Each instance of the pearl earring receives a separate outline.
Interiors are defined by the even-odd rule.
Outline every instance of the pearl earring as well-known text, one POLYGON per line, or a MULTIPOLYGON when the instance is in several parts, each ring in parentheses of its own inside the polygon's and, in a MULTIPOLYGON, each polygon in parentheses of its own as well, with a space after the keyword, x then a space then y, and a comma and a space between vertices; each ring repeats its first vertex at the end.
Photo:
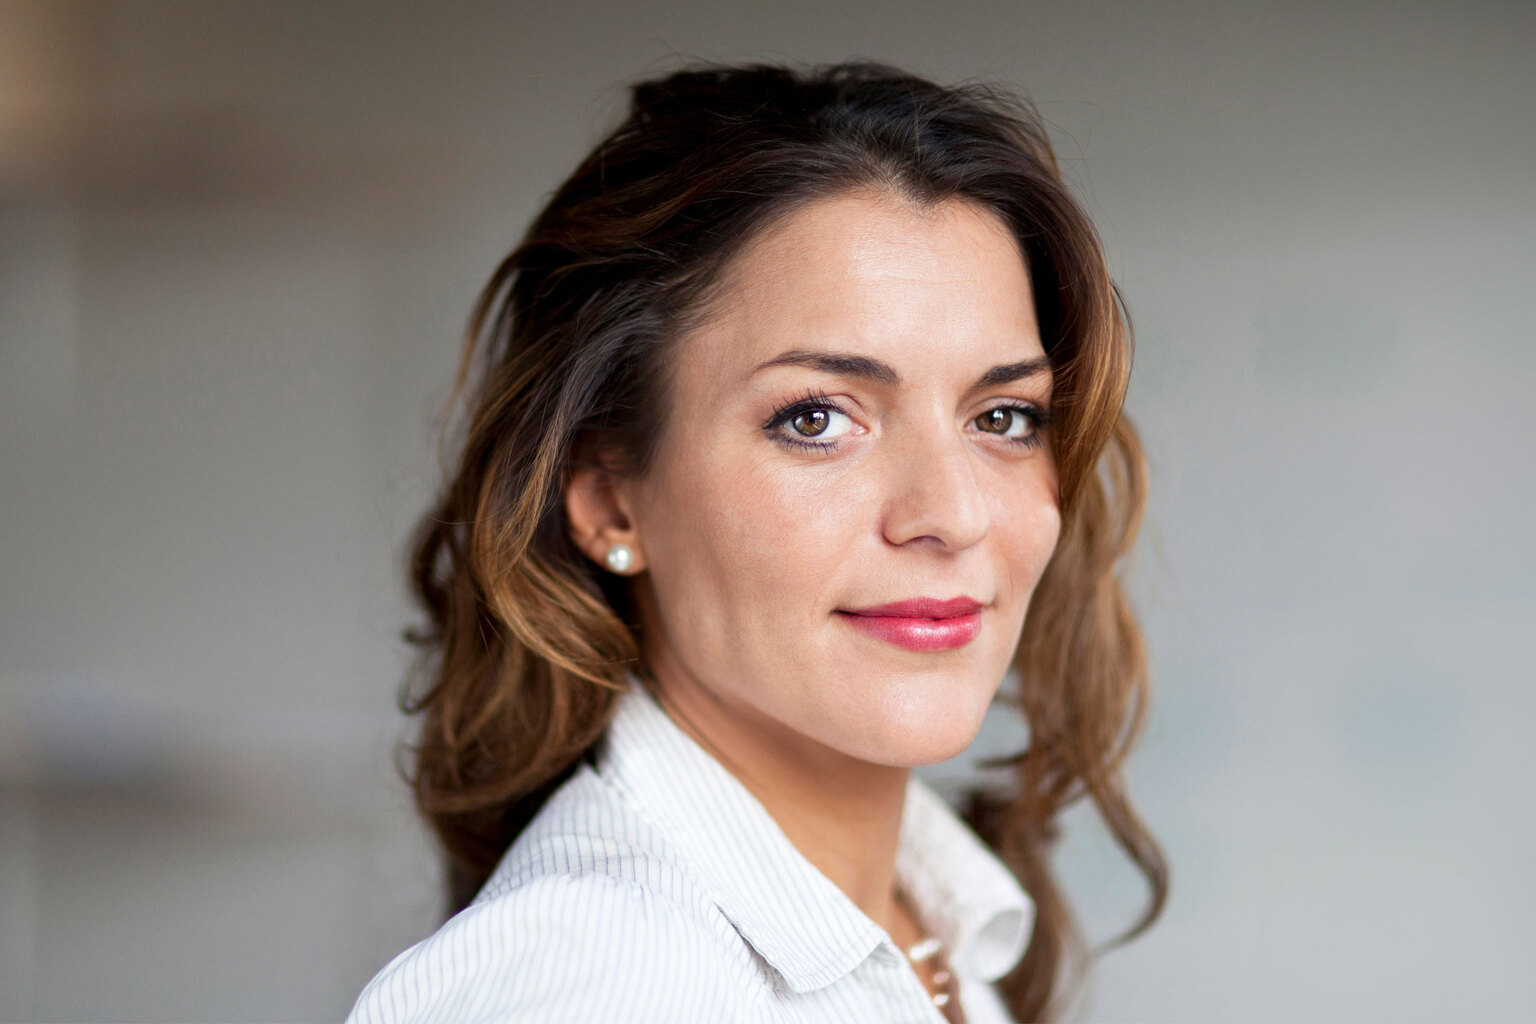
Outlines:
POLYGON ((614 544, 607 549, 604 557, 604 561, 608 569, 617 574, 625 574, 633 563, 633 550, 625 544, 614 544))

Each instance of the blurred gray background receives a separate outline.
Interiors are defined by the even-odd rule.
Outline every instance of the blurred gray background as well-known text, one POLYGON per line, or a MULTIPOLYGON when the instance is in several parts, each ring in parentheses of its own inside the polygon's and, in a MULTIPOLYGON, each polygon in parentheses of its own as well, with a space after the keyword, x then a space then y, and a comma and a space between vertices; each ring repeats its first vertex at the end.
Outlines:
MULTIPOLYGON (((433 430, 472 295, 551 189, 622 110, 625 82, 686 59, 886 59, 945 80, 996 79, 1026 91, 1050 123, 1065 172, 1097 221, 1139 333, 1130 411, 1146 438, 1156 485, 1133 581, 1152 645, 1156 705, 1129 784, 1174 865, 1172 902, 1151 934, 1105 957, 1075 1015, 1079 1021, 1515 1019, 1536 1003, 1535 676, 1525 649, 1536 614, 1532 287, 1536 263, 1536 8, 1529 4, 927 3, 827 0, 514 3, 4 3, 0 9, 0 1020, 335 1020, 384 961, 437 924, 436 864, 390 764, 405 725, 392 706, 405 664, 401 543, 436 479, 433 430)), ((1090 816, 1072 813, 1059 864, 1091 939, 1103 941, 1131 919, 1142 891, 1090 816)), ((963 763, 933 773, 955 785, 963 763)))

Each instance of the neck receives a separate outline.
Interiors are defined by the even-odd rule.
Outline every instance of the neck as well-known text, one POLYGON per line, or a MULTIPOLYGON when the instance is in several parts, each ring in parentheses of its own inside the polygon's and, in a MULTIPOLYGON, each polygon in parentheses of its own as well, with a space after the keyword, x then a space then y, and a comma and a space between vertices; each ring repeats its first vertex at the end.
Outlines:
POLYGON ((656 666, 656 697, 673 721, 735 776, 772 816, 793 845, 877 924, 893 935, 903 931, 895 898, 895 866, 909 769, 864 762, 825 746, 748 707, 725 703, 686 674, 656 666))

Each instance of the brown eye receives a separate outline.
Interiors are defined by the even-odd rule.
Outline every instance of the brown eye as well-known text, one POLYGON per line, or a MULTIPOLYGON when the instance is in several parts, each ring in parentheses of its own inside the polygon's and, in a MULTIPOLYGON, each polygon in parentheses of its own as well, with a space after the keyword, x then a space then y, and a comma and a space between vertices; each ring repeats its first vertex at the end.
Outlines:
POLYGON ((817 409, 799 413, 791 419, 791 425, 795 431, 803 436, 810 437, 818 436, 826 430, 830 420, 828 412, 822 409, 817 409))
POLYGON ((989 410, 976 417, 975 422, 980 430, 1019 443, 1032 446, 1038 438, 1040 426, 1044 419, 1044 414, 1034 407, 1003 405, 989 410))
POLYGON ((981 429, 986 432, 1001 434, 1007 433, 1013 422, 1014 417, 1018 415, 1017 411, 1008 408, 1000 407, 988 411, 978 416, 976 422, 981 429))
POLYGON ((856 426, 848 415, 841 411, 824 396, 815 395, 778 410, 763 426, 763 430, 775 441, 793 447, 828 453, 836 448, 837 439, 852 432, 856 426))

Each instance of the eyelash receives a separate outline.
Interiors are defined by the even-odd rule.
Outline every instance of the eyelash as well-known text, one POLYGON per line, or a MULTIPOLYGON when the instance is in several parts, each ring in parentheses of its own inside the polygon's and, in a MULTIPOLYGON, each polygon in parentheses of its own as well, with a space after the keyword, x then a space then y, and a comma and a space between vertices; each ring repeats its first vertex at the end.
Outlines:
MULTIPOLYGON (((778 429, 796 416, 806 412, 825 410, 846 414, 824 391, 809 389, 776 409, 763 426, 763 430, 780 443, 802 449, 821 452, 830 451, 836 447, 836 442, 820 442, 786 435, 778 429)), ((1015 402, 1006 402, 984 410, 1009 409, 1021 415, 1031 422, 1033 429, 1028 436, 1019 438, 1003 438, 1008 444, 1027 449, 1039 448, 1043 442, 1041 432, 1053 420, 1050 411, 1037 405, 1015 402)))

